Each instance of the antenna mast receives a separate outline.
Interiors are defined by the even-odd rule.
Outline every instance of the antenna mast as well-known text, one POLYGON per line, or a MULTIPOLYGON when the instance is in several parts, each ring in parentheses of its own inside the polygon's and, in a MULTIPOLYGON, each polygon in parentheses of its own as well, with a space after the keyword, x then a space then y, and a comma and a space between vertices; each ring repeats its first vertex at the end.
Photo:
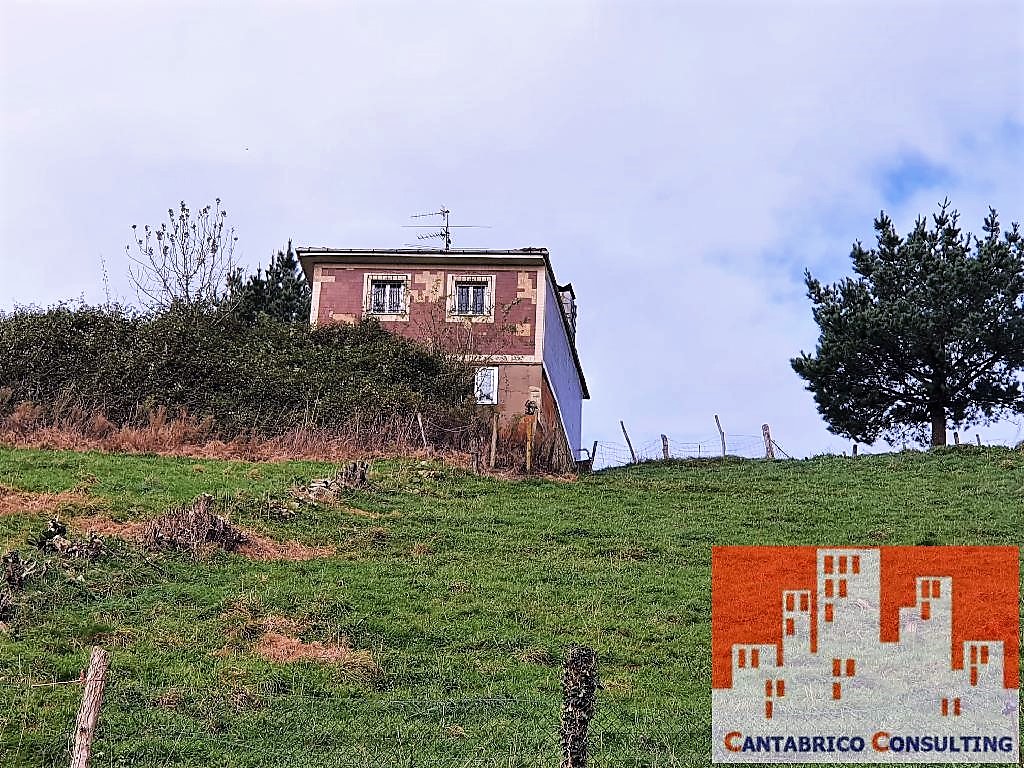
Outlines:
MULTIPOLYGON (((451 249, 452 239, 451 228, 490 228, 489 226, 473 225, 450 225, 450 210, 442 206, 439 211, 412 215, 410 218, 421 218, 435 216, 442 216, 443 223, 439 230, 416 235, 418 240, 441 239, 444 244, 443 250, 447 252, 451 249)), ((435 229, 436 225, 403 225, 408 228, 416 228, 435 229)))

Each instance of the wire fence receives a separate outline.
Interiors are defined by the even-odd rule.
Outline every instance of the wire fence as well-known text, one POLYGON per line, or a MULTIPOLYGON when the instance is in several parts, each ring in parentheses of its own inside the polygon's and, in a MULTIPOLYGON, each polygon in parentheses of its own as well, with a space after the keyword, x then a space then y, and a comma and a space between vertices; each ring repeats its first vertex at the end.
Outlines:
MULTIPOLYGON (((636 462, 670 459, 694 459, 722 457, 722 438, 718 436, 695 439, 666 435, 664 441, 661 436, 642 442, 634 441, 631 448, 626 442, 598 441, 593 469, 601 469, 626 465, 636 462)), ((753 435, 727 434, 725 455, 751 459, 766 458, 765 440, 763 434, 753 435)), ((783 459, 787 453, 772 440, 776 456, 783 459)))
MULTIPOLYGON (((386 765, 449 768, 479 766, 525 768, 558 766, 561 760, 560 701, 557 697, 393 700, 335 695, 330 692, 268 692, 174 686, 148 687, 116 674, 108 681, 89 766, 277 766, 283 768, 359 768, 386 765)), ((708 765, 711 729, 710 711, 672 710, 599 699, 589 728, 588 743, 590 768, 669 767, 708 765)), ((55 687, 2 684, 4 703, 0 716, 0 749, 6 766, 67 765, 81 685, 55 687)))

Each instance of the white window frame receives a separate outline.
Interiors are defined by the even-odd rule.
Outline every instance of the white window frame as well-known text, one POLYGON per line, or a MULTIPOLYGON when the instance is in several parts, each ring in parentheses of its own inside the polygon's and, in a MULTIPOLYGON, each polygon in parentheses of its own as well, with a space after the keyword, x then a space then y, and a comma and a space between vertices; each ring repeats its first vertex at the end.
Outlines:
POLYGON ((478 274, 449 274, 447 282, 447 306, 446 319, 450 322, 494 322, 495 296, 495 276, 478 274), (459 313, 458 308, 458 287, 461 284, 484 285, 484 312, 479 314, 467 313, 459 313))
POLYGON ((477 405, 498 405, 499 379, 499 366, 481 366, 476 369, 474 377, 474 389, 477 405), (489 382, 485 379, 489 374, 489 382))
POLYGON ((384 320, 399 321, 408 320, 409 311, 411 275, 407 273, 366 273, 364 280, 363 305, 365 314, 384 320), (379 312, 373 310, 373 284, 381 282, 401 285, 400 309, 396 312, 385 311, 379 312))

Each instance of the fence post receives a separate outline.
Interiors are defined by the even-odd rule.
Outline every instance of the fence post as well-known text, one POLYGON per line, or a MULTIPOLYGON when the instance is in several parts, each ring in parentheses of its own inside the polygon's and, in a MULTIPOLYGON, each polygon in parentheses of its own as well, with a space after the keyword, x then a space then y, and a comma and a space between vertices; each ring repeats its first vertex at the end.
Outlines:
POLYGON ((957 446, 961 445, 960 444, 960 440, 958 431, 954 431, 953 435, 954 437, 954 444, 957 446))
POLYGON ((720 436, 722 453, 722 457, 725 458, 727 454, 726 453, 726 437, 720 422, 719 417, 716 413, 714 417, 717 429, 718 429, 720 436))
POLYGON ((620 420, 620 425, 628 447, 632 458, 632 463, 637 463, 637 458, 627 431, 625 426, 624 421, 620 420))
POLYGON ((598 685, 596 652, 587 646, 572 646, 567 653, 562 681, 563 699, 560 732, 562 752, 561 768, 586 768, 588 752, 587 736, 589 725, 594 713, 595 696, 598 685))
POLYGON ((416 416, 418 423, 422 441, 424 450, 429 449, 421 414, 417 412, 416 416))
POLYGON ((977 445, 980 447, 982 445, 980 435, 979 433, 976 433, 976 439, 977 445))
POLYGON ((858 445, 857 443, 853 443, 852 450, 852 454, 854 458, 858 458, 858 445))
POLYGON ((593 443, 590 455, 590 467, 593 471, 594 463, 598 446, 598 442, 596 439, 593 443))
POLYGON ((762 430, 765 447, 765 458, 771 460, 775 460, 773 441, 771 437, 770 428, 769 424, 766 423, 762 425, 762 430))
POLYGON ((72 751, 71 768, 87 768, 89 761, 95 728, 101 706, 106 675, 109 665, 109 656, 103 648, 94 646, 86 676, 82 702, 76 721, 72 751))
POLYGON ((498 414, 496 410, 492 415, 492 422, 490 442, 489 468, 493 470, 496 464, 496 451, 498 427, 498 414))
POLYGON ((667 461, 670 457, 669 441, 666 435, 662 434, 661 436, 663 453, 663 458, 667 461))
POLYGON ((527 433, 526 446, 526 473, 532 472, 533 464, 534 432, 535 416, 531 413, 526 416, 526 429, 527 433))

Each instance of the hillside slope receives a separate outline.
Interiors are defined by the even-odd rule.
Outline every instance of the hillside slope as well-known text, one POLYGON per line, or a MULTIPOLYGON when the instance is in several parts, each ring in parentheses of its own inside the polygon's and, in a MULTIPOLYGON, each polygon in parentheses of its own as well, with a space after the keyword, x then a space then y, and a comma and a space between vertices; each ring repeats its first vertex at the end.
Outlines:
POLYGON ((967 447, 934 452, 785 462, 713 461, 648 464, 601 473, 572 482, 485 479, 437 465, 391 462, 374 465, 370 488, 345 494, 338 504, 292 510, 266 504, 267 496, 285 498, 292 483, 332 473, 333 467, 308 463, 264 464, 0 449, 0 550, 41 558, 29 542, 44 529, 53 506, 66 517, 114 523, 148 519, 203 492, 238 495, 231 519, 267 539, 298 542, 277 552, 313 559, 262 559, 220 552, 204 558, 146 552, 136 544, 107 537, 109 555, 94 562, 58 562, 22 592, 6 633, 0 635, 0 751, 19 765, 63 765, 80 686, 29 684, 73 680, 85 664, 90 644, 101 643, 112 653, 111 677, 101 720, 97 765, 334 765, 417 764, 555 765, 561 657, 571 643, 596 647, 603 684, 595 724, 595 765, 705 765, 710 714, 710 547, 715 544, 1019 544, 1024 526, 1024 454, 1004 449, 967 447))

